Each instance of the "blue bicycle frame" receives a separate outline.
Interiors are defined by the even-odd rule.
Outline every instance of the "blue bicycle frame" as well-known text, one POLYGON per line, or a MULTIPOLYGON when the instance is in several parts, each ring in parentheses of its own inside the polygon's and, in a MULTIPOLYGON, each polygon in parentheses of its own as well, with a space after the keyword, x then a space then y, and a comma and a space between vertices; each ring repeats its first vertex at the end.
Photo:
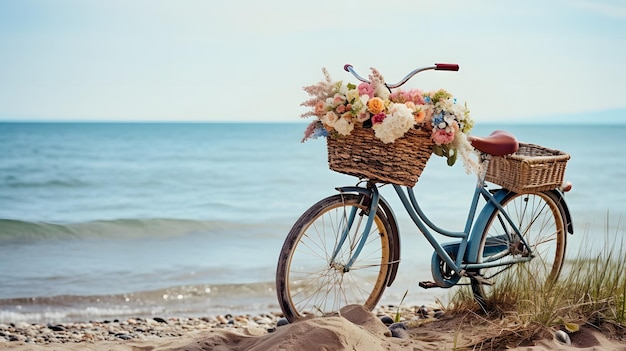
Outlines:
MULTIPOLYGON (((532 250, 526 242, 517 227, 500 203, 509 192, 505 189, 497 191, 493 194, 483 186, 483 182, 479 178, 467 217, 464 232, 449 231, 439 227, 428 218, 420 207, 415 196, 413 188, 407 187, 405 192, 400 185, 393 185, 395 190, 411 218, 432 246, 438 255, 453 271, 458 273, 458 277, 465 275, 465 271, 475 271, 489 267, 504 266, 532 260, 533 256, 532 250), (501 260, 509 251, 509 245, 501 245, 490 249, 489 254, 501 253, 485 261, 479 255, 482 235, 494 211, 499 211, 509 225, 513 233, 507 233, 507 238, 502 243, 508 243, 514 238, 518 239, 528 251, 528 255, 501 260), (449 237, 461 239, 455 245, 443 247, 436 239, 433 232, 449 237), (479 201, 482 196, 486 202, 475 222, 479 201)), ((337 188, 342 193, 358 193, 366 195, 370 200, 368 209, 372 215, 368 216, 363 234, 349 261, 344 266, 344 271, 348 272, 359 255, 367 239, 366 233, 369 233, 377 210, 379 201, 384 200, 375 185, 368 185, 368 187, 353 186, 337 188)), ((353 207, 351 212, 346 219, 346 226, 334 251, 331 262, 333 262, 345 240, 357 214, 357 208, 353 207)), ((450 287, 458 280, 446 282, 443 287, 450 287)), ((445 278, 439 277, 440 284, 445 278)))

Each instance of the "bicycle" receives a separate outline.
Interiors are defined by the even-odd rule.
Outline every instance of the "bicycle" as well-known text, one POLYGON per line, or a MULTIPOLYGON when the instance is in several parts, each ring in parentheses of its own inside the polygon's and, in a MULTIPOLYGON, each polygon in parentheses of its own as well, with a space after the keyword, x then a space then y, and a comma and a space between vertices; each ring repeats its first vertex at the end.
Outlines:
MULTIPOLYGON (((389 202, 379 193, 379 187, 387 184, 371 179, 360 179, 357 185, 335 188, 339 193, 320 200, 303 213, 293 226, 286 238, 279 256, 276 275, 277 298, 285 317, 290 321, 332 313, 349 304, 360 304, 371 310, 378 304, 385 289, 394 282, 400 262, 400 239, 398 222, 389 202)), ((448 288, 458 285, 470 285, 475 299, 482 308, 486 309, 489 292, 505 272, 516 274, 530 273, 543 284, 556 281, 563 266, 567 239, 566 232, 573 234, 572 219, 563 195, 571 186, 553 186, 548 189, 514 191, 500 186, 487 184, 485 170, 479 173, 463 231, 452 231, 439 227, 429 219, 420 207, 412 187, 392 184, 407 213, 434 249, 431 264, 433 280, 418 283, 423 288, 448 288), (440 244, 434 233, 456 239, 453 243, 440 244), (510 269, 521 265, 525 270, 514 272, 510 269), (484 203, 479 209, 481 198, 484 203)), ((471 144, 479 153, 481 162, 486 165, 495 157, 513 154, 521 145, 511 133, 497 131, 486 137, 471 137, 471 144)), ((437 64, 413 70, 398 83, 385 86, 392 88, 401 86, 417 73, 428 70, 458 70, 458 64, 437 64)), ((349 64, 343 68, 363 82, 369 82, 358 75, 349 64)))

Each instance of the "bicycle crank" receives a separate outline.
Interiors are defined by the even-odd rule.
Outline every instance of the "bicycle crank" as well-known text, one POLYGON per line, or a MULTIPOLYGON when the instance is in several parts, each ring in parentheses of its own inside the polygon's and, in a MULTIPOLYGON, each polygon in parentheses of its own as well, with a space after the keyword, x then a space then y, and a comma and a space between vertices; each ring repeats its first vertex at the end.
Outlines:
MULTIPOLYGON (((431 261, 431 270, 434 282, 420 282, 420 286, 424 288, 438 287, 445 288, 451 287, 457 284, 461 277, 459 273, 453 270, 439 255, 436 251, 433 254, 431 261)), ((458 251, 460 243, 456 242, 442 245, 444 249, 454 261, 456 258, 456 254, 458 251)))

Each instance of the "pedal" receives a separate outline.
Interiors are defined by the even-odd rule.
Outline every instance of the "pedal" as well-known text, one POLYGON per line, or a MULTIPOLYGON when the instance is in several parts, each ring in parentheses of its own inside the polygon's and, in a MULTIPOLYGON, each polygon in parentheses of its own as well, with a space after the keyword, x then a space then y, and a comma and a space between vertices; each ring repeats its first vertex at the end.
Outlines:
POLYGON ((421 281, 420 283, 419 281, 419 286, 425 289, 433 288, 437 288, 440 286, 434 282, 430 281, 421 281))

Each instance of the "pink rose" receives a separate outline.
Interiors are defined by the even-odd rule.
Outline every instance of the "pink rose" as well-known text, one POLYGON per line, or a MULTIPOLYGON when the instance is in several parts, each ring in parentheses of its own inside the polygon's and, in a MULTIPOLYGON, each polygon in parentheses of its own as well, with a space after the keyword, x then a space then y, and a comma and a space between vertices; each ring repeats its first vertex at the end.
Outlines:
POLYGON ((454 137, 454 133, 452 132, 447 132, 447 131, 443 129, 435 131, 432 135, 432 139, 437 145, 448 144, 453 141, 454 137))
POLYGON ((404 91, 400 90, 396 90, 389 95, 389 100, 390 100, 397 103, 404 103, 407 101, 404 95, 404 91))
POLYGON ((421 90, 417 89, 413 89, 408 92, 409 98, 407 99, 413 102, 417 105, 422 105, 425 103, 422 94, 423 96, 423 92, 421 90))
POLYGON ((333 103, 335 105, 339 105, 345 103, 346 99, 345 97, 339 94, 337 94, 334 96, 333 103))
POLYGON ((386 117, 386 114, 384 113, 378 113, 371 117, 372 124, 379 124, 383 122, 386 117))
POLYGON ((371 98, 374 97, 374 89, 369 83, 365 83, 363 82, 358 86, 358 90, 360 95, 367 95, 371 98))

